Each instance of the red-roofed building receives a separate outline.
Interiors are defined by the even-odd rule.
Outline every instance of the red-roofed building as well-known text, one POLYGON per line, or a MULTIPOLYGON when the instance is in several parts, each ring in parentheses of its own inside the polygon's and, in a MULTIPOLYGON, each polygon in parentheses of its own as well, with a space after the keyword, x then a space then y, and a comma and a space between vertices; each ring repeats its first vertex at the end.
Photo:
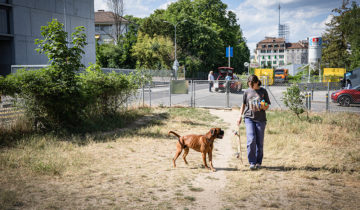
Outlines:
POLYGON ((283 66, 289 64, 307 64, 308 50, 308 45, 307 41, 300 41, 296 43, 286 43, 285 39, 283 38, 269 37, 265 37, 265 39, 259 42, 256 47, 255 54, 255 59, 258 64, 262 67, 276 67, 283 66))
MULTIPOLYGON (((95 38, 98 39, 100 44, 103 43, 112 43, 115 41, 116 33, 116 29, 114 17, 114 13, 112 12, 102 10, 98 10, 95 14, 95 38)), ((121 24, 121 34, 126 33, 128 29, 128 27, 129 21, 121 17, 120 16, 121 24)))

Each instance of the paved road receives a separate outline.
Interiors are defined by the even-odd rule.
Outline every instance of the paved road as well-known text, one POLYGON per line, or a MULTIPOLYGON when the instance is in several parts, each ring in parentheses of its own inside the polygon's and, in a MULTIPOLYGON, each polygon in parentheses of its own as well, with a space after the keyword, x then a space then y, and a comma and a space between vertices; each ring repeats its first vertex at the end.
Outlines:
MULTIPOLYGON (((227 107, 227 94, 222 92, 209 92, 207 82, 200 84, 195 84, 195 107, 227 107)), ((150 93, 149 89, 145 89, 144 96, 144 103, 150 106, 150 97, 151 99, 151 106, 158 105, 170 106, 170 95, 168 86, 164 86, 162 87, 152 88, 150 93)), ((268 89, 270 99, 272 103, 271 108, 274 109, 284 109, 286 108, 282 100, 283 92, 285 92, 287 87, 285 86, 270 86, 268 89)), ((326 95, 327 91, 315 91, 311 105, 311 110, 317 112, 326 111, 326 95)), ((192 100, 191 85, 190 85, 188 94, 183 94, 171 95, 171 105, 174 106, 178 105, 185 106, 190 106, 192 100)), ((342 107, 337 104, 330 101, 329 108, 330 111, 339 111, 356 112, 360 113, 360 105, 352 105, 349 107, 342 107)), ((238 93, 229 93, 229 107, 241 106, 243 97, 243 92, 238 93)), ((138 91, 137 98, 133 100, 142 105, 142 90, 138 91)))

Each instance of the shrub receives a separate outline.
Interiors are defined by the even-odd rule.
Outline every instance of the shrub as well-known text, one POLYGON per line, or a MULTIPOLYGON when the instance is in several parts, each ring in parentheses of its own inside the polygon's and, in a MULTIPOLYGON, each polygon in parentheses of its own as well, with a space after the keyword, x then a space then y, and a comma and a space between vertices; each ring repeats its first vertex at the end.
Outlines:
POLYGON ((286 92, 284 92, 283 99, 285 106, 288 107, 300 120, 300 116, 299 115, 305 112, 304 101, 305 96, 302 94, 298 86, 299 85, 294 84, 287 88, 286 92))
POLYGON ((50 66, 46 68, 34 71, 21 70, 14 74, 8 76, 4 79, 0 77, 0 92, 7 95, 12 95, 18 99, 19 104, 25 108, 26 116, 33 122, 35 126, 51 130, 66 129, 75 129, 81 125, 83 120, 88 119, 89 115, 95 114, 99 115, 113 113, 121 106, 128 97, 136 91, 137 87, 146 81, 140 79, 139 73, 128 76, 116 74, 117 73, 104 74, 98 66, 91 66, 83 73, 77 76, 80 67, 82 67, 81 60, 82 54, 84 53, 83 48, 86 44, 86 36, 83 32, 85 27, 77 27, 71 37, 71 42, 67 41, 67 34, 63 29, 63 25, 56 20, 54 20, 47 25, 41 28, 41 33, 44 39, 35 41, 38 46, 38 52, 46 54, 49 58, 50 66))

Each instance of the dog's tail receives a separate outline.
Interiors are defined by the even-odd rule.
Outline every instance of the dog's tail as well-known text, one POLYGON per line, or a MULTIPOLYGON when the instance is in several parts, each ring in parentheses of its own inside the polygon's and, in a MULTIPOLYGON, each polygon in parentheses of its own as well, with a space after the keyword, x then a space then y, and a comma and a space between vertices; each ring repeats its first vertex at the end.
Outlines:
POLYGON ((182 137, 173 131, 169 131, 168 134, 168 135, 172 134, 179 138, 182 137))
POLYGON ((178 141, 182 147, 182 148, 186 148, 186 145, 185 144, 181 142, 181 136, 173 131, 169 131, 168 133, 169 135, 172 134, 176 136, 177 138, 178 136, 178 141))

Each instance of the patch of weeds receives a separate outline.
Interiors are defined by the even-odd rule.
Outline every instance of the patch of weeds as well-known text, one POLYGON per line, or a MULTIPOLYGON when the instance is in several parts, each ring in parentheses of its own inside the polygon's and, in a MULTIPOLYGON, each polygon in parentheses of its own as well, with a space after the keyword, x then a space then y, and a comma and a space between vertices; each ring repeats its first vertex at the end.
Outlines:
POLYGON ((115 148, 111 145, 107 145, 107 147, 105 148, 110 149, 111 149, 115 148))
POLYGON ((203 188, 189 187, 189 190, 192 191, 197 192, 201 192, 205 190, 203 188))
POLYGON ((175 192, 175 195, 178 196, 183 196, 183 193, 181 192, 175 192))
POLYGON ((193 202, 197 199, 195 197, 191 196, 186 196, 183 198, 192 202, 193 202))
POLYGON ((215 180, 219 180, 219 178, 211 177, 212 176, 207 176, 206 179, 215 180))
POLYGON ((17 193, 13 191, 1 190, 0 188, 0 209, 12 209, 15 207, 20 207, 24 205, 21 201, 19 201, 17 193))

